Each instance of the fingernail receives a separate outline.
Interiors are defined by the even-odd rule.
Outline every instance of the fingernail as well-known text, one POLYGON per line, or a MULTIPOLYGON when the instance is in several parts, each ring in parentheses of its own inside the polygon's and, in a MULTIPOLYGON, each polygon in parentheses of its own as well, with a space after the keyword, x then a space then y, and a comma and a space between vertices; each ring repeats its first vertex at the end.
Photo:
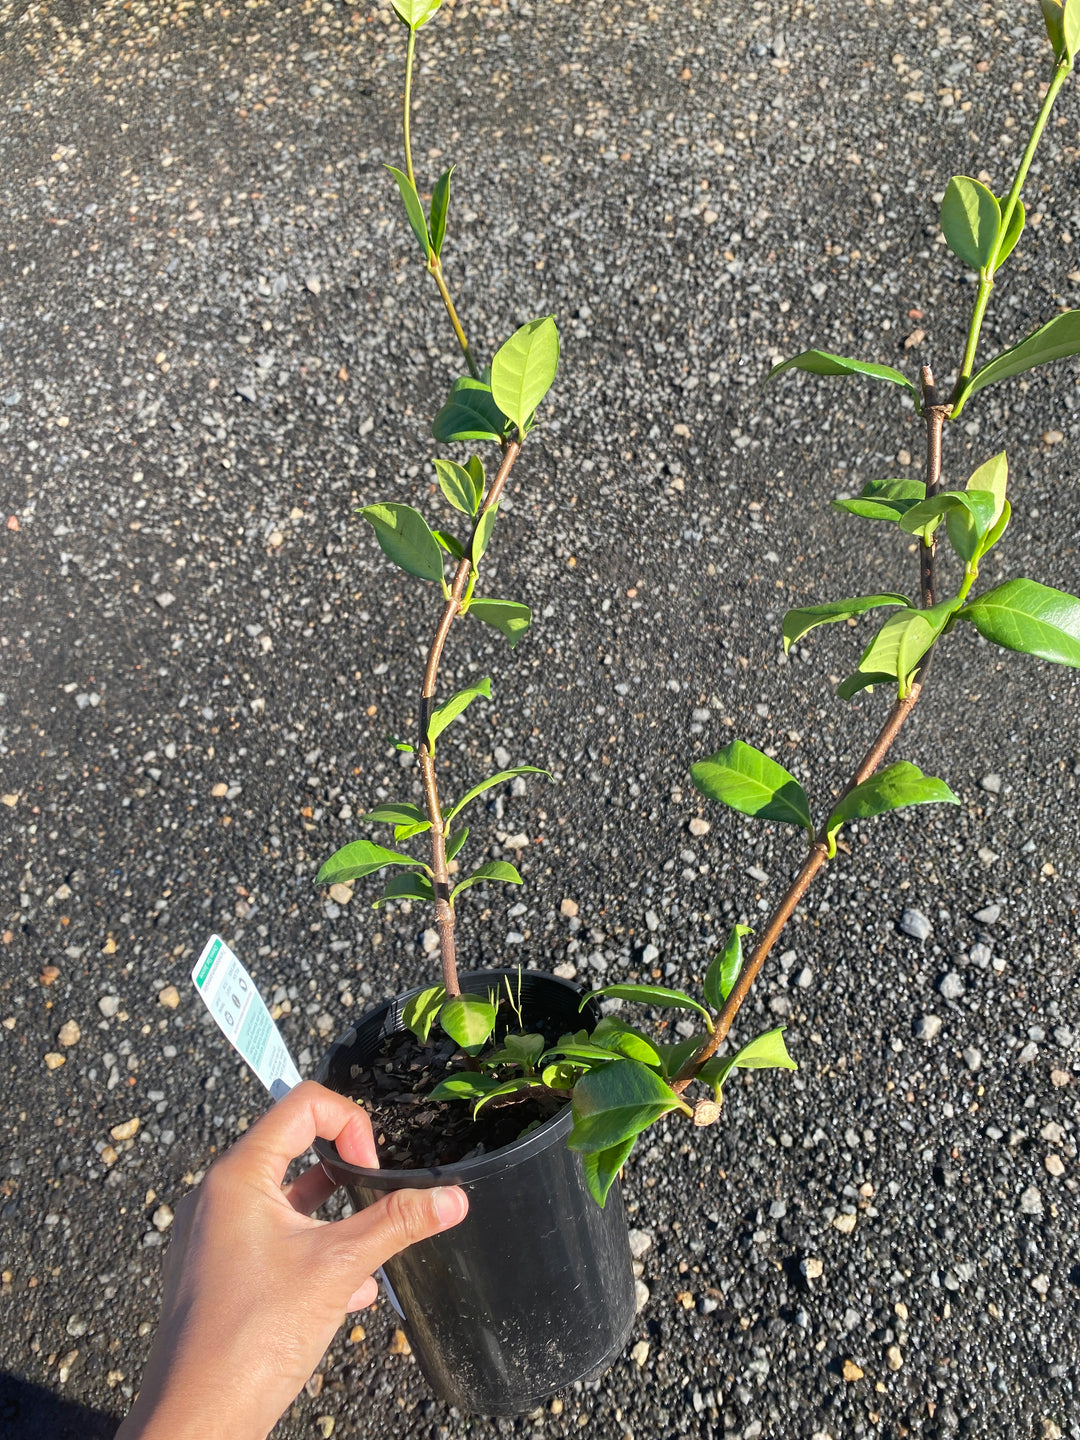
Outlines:
POLYGON ((456 1188, 441 1187, 434 1190, 433 1196, 436 1213, 440 1223, 444 1228, 448 1228, 463 1219, 468 1205, 463 1192, 456 1188))

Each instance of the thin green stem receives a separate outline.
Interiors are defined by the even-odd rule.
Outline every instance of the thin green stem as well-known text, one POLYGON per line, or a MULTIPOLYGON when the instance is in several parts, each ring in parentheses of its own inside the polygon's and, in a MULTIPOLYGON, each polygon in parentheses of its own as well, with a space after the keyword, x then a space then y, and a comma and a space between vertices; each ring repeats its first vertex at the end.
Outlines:
POLYGON ((1072 70, 1072 62, 1063 56, 1058 62, 1019 165, 1002 213, 1002 219, 994 252, 981 274, 961 368, 953 396, 954 416, 959 413, 962 393, 973 372, 977 345, 993 285, 999 256, 1032 162, 1059 91, 1072 70))
POLYGON ((480 372, 444 279, 440 259, 432 250, 428 263, 429 272, 435 281, 457 339, 473 379, 480 379, 480 372))
POLYGON ((403 128, 404 147, 407 175, 410 182, 415 189, 415 181, 411 145, 411 100, 413 68, 416 40, 416 30, 410 27, 407 45, 404 91, 403 128))

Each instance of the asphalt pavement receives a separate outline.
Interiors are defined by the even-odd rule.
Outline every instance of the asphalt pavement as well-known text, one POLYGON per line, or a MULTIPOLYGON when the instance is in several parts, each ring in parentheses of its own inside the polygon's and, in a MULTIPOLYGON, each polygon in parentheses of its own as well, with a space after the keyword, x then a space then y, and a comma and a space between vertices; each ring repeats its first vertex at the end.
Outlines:
MULTIPOLYGON (((374 880, 342 904, 314 888, 315 870, 378 798, 414 799, 418 774, 385 737, 410 733, 438 597, 388 566, 354 507, 382 499, 435 508, 429 423, 462 363, 383 164, 399 164, 404 33, 387 6, 178 0, 0 3, 0 959, 0 1431, 15 1438, 110 1435, 140 1383, 175 1202, 266 1104, 192 991, 189 969, 210 932, 223 933, 253 971, 303 1071, 365 1006, 432 975, 430 917, 404 904, 373 911, 374 880)), ((446 683, 493 676, 493 694, 440 742, 455 785, 510 764, 542 765, 555 780, 500 790, 476 810, 468 858, 517 863, 523 890, 474 890, 459 907, 463 963, 570 967, 588 983, 656 971, 691 985, 731 922, 759 923, 801 859, 796 833, 719 811, 692 791, 689 764, 737 737, 774 750, 824 810, 881 723, 887 696, 835 697, 871 630, 829 626, 783 657, 779 623, 788 606, 918 585, 908 539, 829 508, 869 479, 919 476, 921 428, 893 386, 789 376, 763 389, 771 364, 812 344, 903 368, 955 375, 974 287, 939 239, 937 207, 956 170, 1006 190, 1025 139, 1049 53, 1038 8, 975 3, 450 0, 421 36, 413 126, 420 188, 456 163, 444 267, 475 347, 485 356, 523 320, 553 312, 564 340, 560 377, 516 468, 489 561, 493 592, 531 605, 536 624, 516 649, 472 622, 451 635, 446 683)), ((342 1335, 275 1435, 438 1440, 494 1435, 815 1440, 1080 1437, 1080 1210, 1077 1144, 1080 1073, 1080 684, 1074 672, 992 649, 970 632, 950 637, 895 753, 949 782, 961 801, 857 826, 777 947, 738 1031, 784 1023, 799 1073, 760 1073, 728 1086, 722 1123, 706 1133, 665 1122, 631 1160, 624 1184, 645 1300, 627 1350, 606 1376, 515 1422, 462 1417, 431 1398, 384 1301, 342 1335)), ((986 389, 945 436, 948 483, 1007 446, 1014 519, 983 580, 1021 575, 1080 591, 1077 364, 986 389)), ((1069 83, 1030 177, 1028 231, 992 297, 984 358, 1080 298, 1080 91, 1069 83)))

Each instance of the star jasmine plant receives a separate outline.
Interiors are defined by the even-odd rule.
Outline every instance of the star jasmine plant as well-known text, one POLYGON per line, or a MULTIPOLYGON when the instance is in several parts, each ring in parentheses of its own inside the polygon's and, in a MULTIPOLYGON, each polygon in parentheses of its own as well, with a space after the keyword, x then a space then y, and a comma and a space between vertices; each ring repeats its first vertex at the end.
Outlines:
POLYGON ((885 762, 930 678, 931 667, 958 626, 971 625, 991 643, 1054 663, 1080 668, 1080 599, 1020 575, 987 589, 979 584, 980 563, 1005 535, 1010 517, 1008 456, 989 455, 961 485, 946 485, 944 451, 947 430, 982 390, 1050 362, 1080 354, 1080 311, 1059 312, 1000 354, 979 360, 981 329, 997 280, 1025 230, 1024 182, 1050 113, 1080 51, 1080 0, 1040 0, 1052 54, 1038 112, 1012 181, 999 191, 964 174, 948 180, 939 222, 949 251, 978 277, 966 341, 953 386, 940 390, 928 365, 915 378, 889 365, 809 349, 775 366, 770 381, 790 371, 884 382, 908 400, 925 435, 925 478, 870 480, 858 497, 833 502, 859 522, 913 536, 919 559, 917 592, 876 593, 790 610, 782 621, 784 651, 818 627, 881 611, 881 624, 836 692, 843 702, 863 691, 892 695, 877 736, 833 802, 815 810, 801 784, 768 754, 739 739, 691 766, 692 781, 703 795, 742 814, 802 831, 805 854, 794 879, 749 947, 750 927, 737 923, 707 968, 700 996, 654 984, 613 983, 584 996, 686 1013, 697 1032, 673 1045, 613 1014, 554 1042, 498 1021, 503 1006, 515 1011, 514 994, 462 995, 457 972, 456 906, 467 890, 480 883, 522 883, 517 870, 505 861, 486 863, 451 884, 450 866, 468 842, 465 808, 491 788, 538 769, 519 766, 481 779, 447 804, 435 762, 437 739, 475 700, 492 695, 488 677, 441 698, 440 667, 451 631, 470 616, 501 631, 512 649, 527 633, 532 618, 526 603, 488 596, 482 576, 503 490, 555 378, 560 347, 554 319, 542 316, 518 328, 482 368, 468 342, 442 270, 453 166, 436 178, 426 212, 414 170, 410 134, 412 76, 418 31, 438 12, 442 0, 392 0, 408 31, 404 109, 405 170, 390 168, 423 260, 442 298, 466 366, 434 420, 433 438, 458 456, 431 461, 449 515, 434 528, 408 504, 371 504, 360 510, 390 561, 442 594, 422 682, 418 735, 397 747, 416 753, 423 785, 423 806, 406 801, 376 805, 361 823, 392 827, 395 849, 361 838, 335 853, 318 872, 318 883, 351 882, 377 872, 394 871, 376 904, 405 899, 433 904, 440 942, 442 978, 410 1001, 403 1021, 423 1045, 437 1026, 458 1046, 464 1063, 431 1091, 431 1098, 470 1104, 477 1113, 543 1092, 573 1103, 571 1148, 582 1153, 588 1186, 600 1205, 641 1132, 673 1110, 702 1127, 718 1120, 728 1079, 739 1069, 794 1068, 779 1026, 730 1053, 719 1053, 756 976, 819 871, 835 860, 842 827, 920 803, 959 803, 947 784, 904 760, 885 762), (943 544, 956 555, 960 582, 951 589, 938 562, 943 544), (423 836, 424 856, 398 848, 423 836), (487 446, 488 464, 472 448, 487 446))

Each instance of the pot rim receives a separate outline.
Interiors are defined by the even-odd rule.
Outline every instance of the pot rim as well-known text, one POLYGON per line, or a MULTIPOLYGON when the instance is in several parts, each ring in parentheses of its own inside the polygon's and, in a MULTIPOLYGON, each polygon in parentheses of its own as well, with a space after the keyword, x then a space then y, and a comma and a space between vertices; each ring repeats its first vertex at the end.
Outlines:
MULTIPOLYGON (((553 1116, 527 1135, 499 1149, 445 1166, 410 1169, 383 1169, 350 1164, 340 1157, 332 1141, 316 1138, 314 1148, 325 1170, 328 1166, 334 1179, 342 1178, 375 1189, 430 1188, 446 1185, 466 1185, 513 1167, 565 1138, 574 1124, 569 1102, 553 1116)), ((387 1017, 429 986, 420 985, 387 1000, 367 1011, 333 1042, 319 1063, 316 1076, 324 1076, 335 1051, 354 1043, 359 1027, 381 1014, 387 1017)), ((462 990, 470 990, 490 981, 520 974, 534 976, 553 986, 560 987, 579 997, 587 993, 582 986, 541 970, 531 970, 522 966, 493 968, 469 972, 461 977, 462 990)), ((398 1019, 396 1030, 387 1029, 384 1033, 394 1033, 403 1028, 398 1019)))

